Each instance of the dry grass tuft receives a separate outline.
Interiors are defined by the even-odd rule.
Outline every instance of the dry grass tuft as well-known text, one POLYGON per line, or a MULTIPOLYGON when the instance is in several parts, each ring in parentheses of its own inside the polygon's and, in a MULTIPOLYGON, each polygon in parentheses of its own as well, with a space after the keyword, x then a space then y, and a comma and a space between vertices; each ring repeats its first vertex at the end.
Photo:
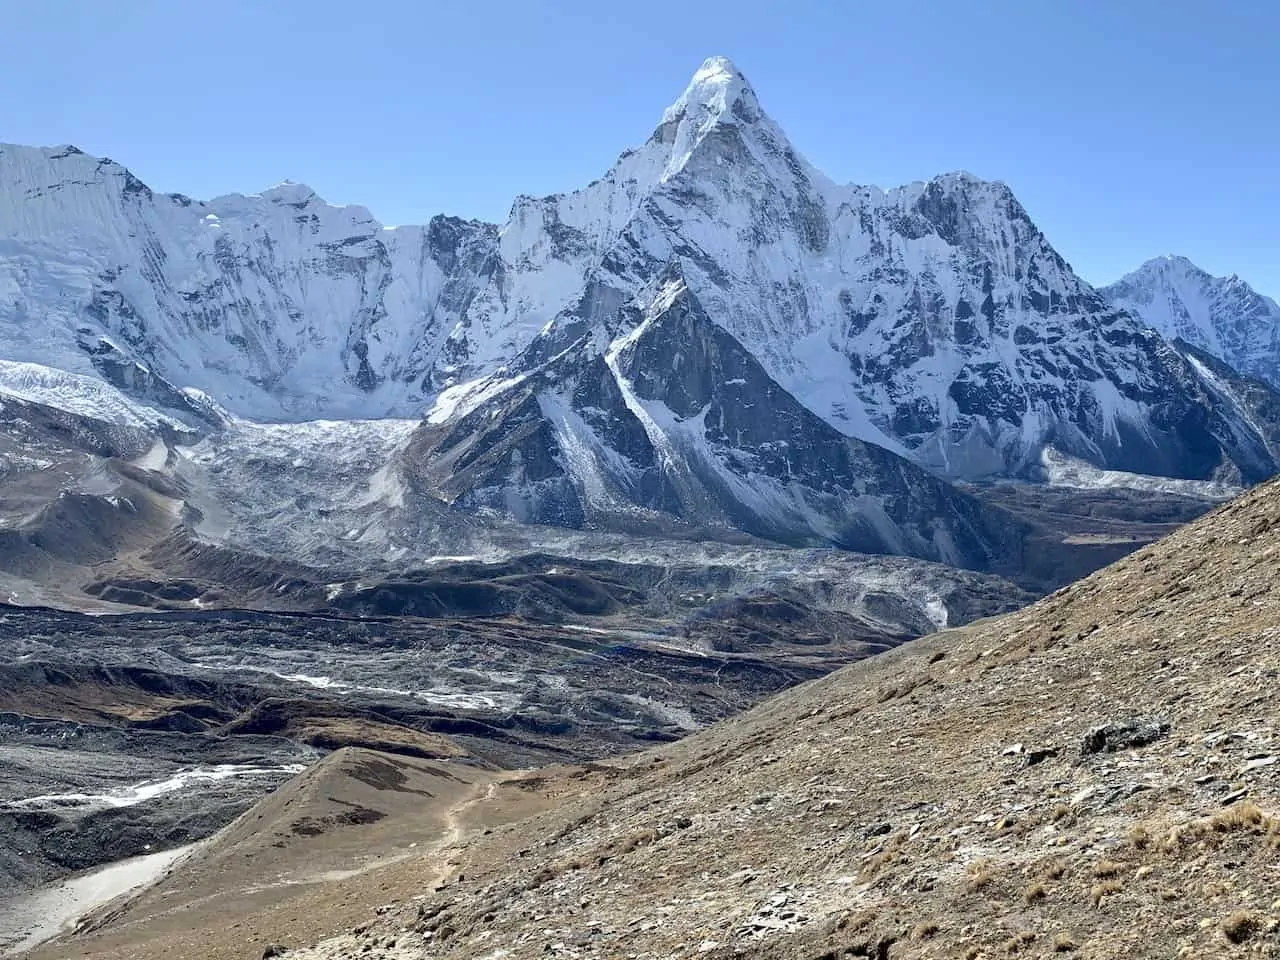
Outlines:
POLYGON ((940 928, 937 923, 930 921, 922 921, 913 928, 910 935, 912 940, 925 940, 930 938, 938 932, 940 928))
POLYGON ((1208 827, 1218 833, 1234 832, 1238 830, 1269 827, 1271 818, 1253 802, 1245 799, 1210 817, 1208 821, 1208 827))
POLYGON ((1070 952, 1079 949, 1079 943, 1070 934, 1064 933, 1059 933, 1055 935, 1053 942, 1053 950, 1056 952, 1070 952))
POLYGON ((1075 818, 1075 811, 1073 807, 1066 803, 1061 802, 1054 805, 1050 811, 1050 818, 1055 824, 1064 821, 1074 822, 1075 818))
POLYGON ((1229 892, 1231 888, 1229 884, 1220 879, 1211 879, 1203 884, 1201 891, 1201 895, 1208 900, 1215 900, 1223 896, 1229 892))
POLYGON ((1023 901, 1028 905, 1046 898, 1047 892, 1045 885, 1040 882, 1035 882, 1026 888, 1023 893, 1023 901))
POLYGON ((1096 864, 1093 869, 1093 877, 1101 879, 1115 877, 1122 873, 1125 868, 1125 864, 1120 862, 1108 859, 1103 859, 1096 864))
POLYGON ((624 855, 655 842, 659 838, 657 831, 652 829, 644 829, 636 832, 626 837, 621 841, 616 850, 618 855, 624 855))
POLYGON ((1024 930, 1016 933, 1004 944, 1007 953, 1015 953, 1035 941, 1036 937, 1035 932, 1024 930))
POLYGON ((966 887, 971 892, 977 892, 987 887, 994 881, 995 877, 992 863, 988 860, 980 860, 969 864, 967 868, 966 887))
POLYGON ((1093 886, 1090 891, 1090 898, 1095 907, 1100 907, 1103 900, 1107 897, 1115 894, 1123 890, 1123 884, 1113 879, 1109 879, 1093 886))
POLYGON ((1250 939, 1262 930, 1265 925, 1265 919, 1255 911, 1245 910, 1237 910, 1224 919, 1221 923, 1221 930, 1228 940, 1237 945, 1250 939))
POLYGON ((1148 827, 1143 823, 1136 823, 1129 829, 1129 842, 1136 850, 1144 850, 1149 847, 1152 841, 1152 835, 1148 827))
POLYGON ((1065 861, 1061 859, 1057 859, 1050 864, 1045 873, 1046 878, 1052 880, 1059 879, 1065 875, 1067 869, 1067 865, 1065 861))
POLYGON ((855 932, 862 930, 871 925, 877 917, 877 912, 873 909, 865 909, 855 913, 846 914, 836 925, 836 930, 844 930, 855 932))
POLYGON ((1260 835, 1271 848, 1280 848, 1280 817, 1268 814, 1252 801, 1246 799, 1206 817, 1184 824, 1171 827, 1155 846, 1163 853, 1175 853, 1184 845, 1193 844, 1210 847, 1218 846, 1232 836, 1242 833, 1260 835))
POLYGON ((874 879, 882 869, 896 859, 905 840, 905 835, 899 834, 889 839, 884 848, 870 858, 865 864, 862 871, 862 876, 864 880, 874 879))
POLYGON ((1170 828, 1166 835, 1159 840, 1158 849, 1162 852, 1168 853, 1176 851, 1181 845, 1188 832, 1187 828, 1180 826, 1175 826, 1170 828))

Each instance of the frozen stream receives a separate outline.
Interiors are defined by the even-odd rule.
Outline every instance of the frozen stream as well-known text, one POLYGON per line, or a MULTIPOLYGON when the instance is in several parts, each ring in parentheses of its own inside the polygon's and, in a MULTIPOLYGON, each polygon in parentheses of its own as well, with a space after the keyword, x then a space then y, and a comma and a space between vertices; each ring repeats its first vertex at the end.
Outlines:
POLYGON ((98 906, 159 879, 171 865, 197 845, 190 845, 116 862, 89 873, 34 890, 11 899, 0 895, 0 957, 20 953, 73 928, 79 919, 98 906))
POLYGON ((102 793, 73 793, 40 795, 0 803, 0 809, 60 809, 115 808, 131 806, 199 784, 235 778, 270 776, 274 781, 281 773, 296 774, 305 769, 305 764, 290 764, 279 766, 264 766, 249 764, 222 764, 182 771, 166 778, 151 780, 102 793))

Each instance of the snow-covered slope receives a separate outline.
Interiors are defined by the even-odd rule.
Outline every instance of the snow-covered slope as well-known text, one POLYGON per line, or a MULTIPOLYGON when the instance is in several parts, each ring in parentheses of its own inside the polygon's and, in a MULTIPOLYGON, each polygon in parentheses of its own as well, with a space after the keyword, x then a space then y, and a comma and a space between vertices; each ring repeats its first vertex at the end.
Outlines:
POLYGON ((304 186, 285 183, 255 196, 228 195, 208 202, 155 193, 119 165, 69 148, 43 149, 3 146, 0 150, 0 340, 5 358, 38 362, 78 373, 93 373, 101 355, 125 356, 180 387, 196 387, 242 416, 270 419, 381 414, 419 401, 434 388, 418 381, 444 345, 436 315, 450 300, 450 286, 476 266, 471 247, 492 243, 494 228, 440 217, 429 226, 384 230, 363 207, 329 207, 304 186))
POLYGON ((1280 387, 1280 303, 1259 293, 1236 275, 1215 278, 1183 256, 1167 256, 1150 260, 1121 280, 1100 290, 1116 305, 1136 315, 1168 338, 1179 338, 1218 357, 1241 372, 1280 387))
POLYGON ((841 435, 878 444, 948 477, 1039 476, 1047 443, 1098 467, 1197 479, 1255 480, 1276 470, 1272 445, 1229 392, 1216 389, 1177 349, 1076 277, 1005 186, 957 172, 892 190, 835 184, 800 157, 731 61, 714 57, 704 63, 647 140, 583 190, 545 198, 519 197, 502 227, 438 217, 427 226, 384 229, 361 207, 329 207, 305 187, 287 183, 255 196, 225 196, 205 203, 154 193, 122 167, 69 149, 0 148, 0 356, 146 385, 159 398, 206 396, 244 418, 287 420, 411 416, 431 405, 435 421, 447 421, 455 399, 526 375, 595 329, 622 330, 624 310, 674 263, 706 315, 745 350, 786 395, 841 435))

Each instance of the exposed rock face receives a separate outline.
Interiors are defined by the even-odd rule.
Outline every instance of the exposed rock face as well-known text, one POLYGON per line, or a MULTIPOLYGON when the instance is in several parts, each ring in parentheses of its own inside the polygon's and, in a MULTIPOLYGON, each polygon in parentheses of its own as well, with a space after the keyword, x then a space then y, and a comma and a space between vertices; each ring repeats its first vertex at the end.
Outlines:
MULTIPOLYGON (((732 62, 714 57, 703 65, 647 141, 582 190, 545 198, 519 197, 502 227, 438 216, 425 227, 383 228, 361 207, 331 207, 298 183, 204 202, 154 193, 120 165, 67 148, 0 147, 0 330, 9 357, 102 376, 169 405, 219 404, 244 417, 288 420, 416 415, 451 390, 495 374, 527 375, 600 326, 625 331, 628 308, 674 265, 703 309, 794 405, 842 435, 879 444, 949 478, 1039 476, 1041 452, 1049 444, 1099 467, 1185 478, 1259 479, 1276 471, 1275 449, 1233 391, 1075 275, 1005 186, 957 172, 892 190, 834 184, 799 156, 732 62)), ((654 510, 688 494, 655 487, 636 496, 654 510)), ((530 482, 546 482, 545 450, 521 466, 530 482)), ((615 440, 629 457, 642 432, 633 422, 615 440)), ((670 344, 668 362, 697 344, 670 344)))
POLYGON ((1275 386, 1280 385, 1280 304, 1260 294, 1238 276, 1214 277, 1184 257, 1171 256, 1152 259, 1119 281, 1099 290, 1115 304, 1141 318, 1167 338, 1179 338, 1215 356, 1241 372, 1275 386))
POLYGON ((487 380, 422 426, 406 451, 410 474, 423 493, 480 510, 493 510, 526 522, 615 529, 674 522, 693 527, 726 527, 787 543, 827 543, 868 553, 902 553, 979 569, 1015 560, 1021 532, 1001 511, 989 509, 886 449, 843 435, 814 414, 770 377, 749 350, 710 318, 679 273, 671 272, 647 296, 643 309, 623 312, 622 330, 592 329, 563 352, 518 378, 487 380))

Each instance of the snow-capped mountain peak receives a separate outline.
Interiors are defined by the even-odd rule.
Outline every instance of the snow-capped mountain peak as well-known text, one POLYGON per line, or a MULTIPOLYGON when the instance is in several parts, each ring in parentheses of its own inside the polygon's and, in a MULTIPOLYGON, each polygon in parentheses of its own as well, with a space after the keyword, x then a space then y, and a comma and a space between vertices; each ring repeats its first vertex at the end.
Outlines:
POLYGON ((690 120, 700 125, 713 124, 719 122, 754 122, 760 119, 760 107, 755 92, 746 78, 727 57, 709 57, 694 74, 686 90, 663 114, 662 123, 690 120))
POLYGON ((1133 313, 1166 337, 1179 338, 1220 358, 1240 371, 1280 387, 1280 304, 1258 292, 1236 274, 1216 278, 1184 256, 1168 255, 1149 260, 1136 270, 1101 291, 1115 303, 1133 313))
POLYGON ((260 193, 262 199, 275 203, 285 204, 298 207, 304 207, 313 202, 323 202, 312 188, 304 184, 286 180, 260 193))
POLYGON ((665 150, 666 159, 659 182, 670 180, 687 168, 700 148, 709 152, 708 164, 739 163, 748 157, 765 166, 779 162, 803 169, 809 176, 816 173, 795 154, 783 132, 763 110, 753 88, 743 73, 726 57, 711 57, 697 70, 682 95, 664 111, 660 125, 646 147, 665 150))

